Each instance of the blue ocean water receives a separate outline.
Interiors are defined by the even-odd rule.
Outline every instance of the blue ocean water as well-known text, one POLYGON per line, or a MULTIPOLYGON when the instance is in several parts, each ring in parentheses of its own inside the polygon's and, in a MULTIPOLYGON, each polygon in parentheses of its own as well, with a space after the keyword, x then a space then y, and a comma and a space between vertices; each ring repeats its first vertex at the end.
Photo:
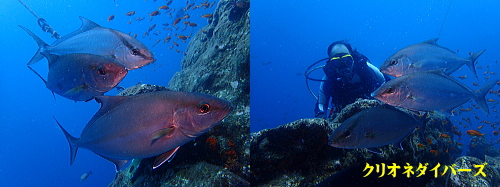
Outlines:
MULTIPOLYGON (((489 81, 500 77, 497 73, 500 71, 500 64, 496 62, 500 59, 500 21, 496 12, 500 7, 498 1, 467 1, 463 0, 445 1, 428 0, 424 1, 330 1, 325 0, 309 1, 290 0, 285 2, 279 1, 252 1, 251 28, 252 32, 251 43, 251 131, 255 132, 263 129, 276 127, 303 118, 313 118, 315 100, 306 87, 304 73, 307 67, 318 60, 327 57, 327 48, 332 42, 347 39, 360 52, 368 57, 373 65, 379 67, 385 59, 403 47, 438 37, 438 44, 458 52, 461 57, 467 58, 470 52, 476 52, 484 49, 488 49, 479 59, 476 69, 480 79, 476 80, 466 65, 452 75, 455 77, 468 75, 468 79, 460 80, 474 90, 480 88, 472 83, 484 85, 489 81), (488 76, 492 77, 488 81, 484 80, 488 76), (442 32, 439 36, 439 32, 443 23, 442 32), (446 21, 447 8, 450 7, 446 21)), ((498 102, 489 102, 491 114, 487 116, 477 108, 452 117, 453 123, 464 134, 460 141, 468 146, 470 138, 465 131, 483 126, 479 131, 486 134, 486 141, 494 143, 499 137, 492 134, 492 130, 498 130, 498 125, 493 128, 490 124, 499 123, 498 112, 492 111, 498 107, 498 102), (470 117, 472 124, 465 123, 462 117, 470 117)), ((319 88, 319 82, 309 81, 310 88, 317 96, 319 88)), ((324 75, 321 69, 314 72, 311 76, 319 79, 324 75)), ((496 94, 488 94, 486 99, 500 99, 496 94)), ((463 105, 462 109, 471 108, 474 100, 463 105)), ((498 92, 498 85, 492 89, 498 92)))
MULTIPOLYGON (((55 99, 40 79, 27 68, 26 64, 36 52, 38 47, 36 43, 28 34, 17 26, 21 25, 28 28, 50 45, 55 40, 41 30, 37 24, 36 18, 17 0, 2 1, 0 8, 1 21, 0 34, 1 47, 4 52, 2 63, 0 63, 0 75, 2 88, 0 107, 1 114, 0 119, 0 186, 107 186, 113 179, 115 175, 114 165, 85 149, 80 149, 72 166, 69 165, 69 146, 63 134, 54 121, 53 115, 72 136, 78 137, 86 124, 100 107, 95 101, 83 102, 75 102, 57 95, 55 99), (84 182, 80 182, 80 176, 90 170, 94 173, 84 182)), ((164 29, 163 23, 173 24, 176 12, 171 16, 164 10, 150 22, 149 14, 165 4, 165 1, 142 0, 126 1, 121 0, 89 1, 66 0, 46 1, 23 0, 38 16, 44 18, 62 37, 79 28, 81 24, 79 16, 83 16, 105 27, 112 28, 127 33, 138 34, 137 38, 153 52, 157 61, 150 65, 131 71, 119 85, 126 88, 141 83, 167 86, 174 73, 180 70, 180 62, 183 55, 173 50, 185 51, 187 44, 174 35, 192 35, 208 23, 201 15, 212 13, 216 6, 209 9, 199 9, 186 11, 190 15, 189 22, 198 24, 198 27, 188 27, 184 30, 182 21, 178 30, 169 31, 164 29), (152 47, 157 39, 163 39, 170 33, 172 40, 167 43, 161 42, 152 47), (147 37, 142 37, 152 24, 156 24, 156 28, 147 37), (130 17, 124 15, 130 11, 136 11, 135 15, 130 17), (145 17, 144 21, 133 21, 137 17, 145 17), (110 15, 115 15, 114 20, 106 21, 110 15), (176 42, 180 45, 172 47, 172 41, 176 42)), ((47 73, 47 62, 45 59, 32 66, 44 77, 47 73)), ((186 1, 174 1, 169 7, 179 10, 186 6, 186 1)), ((116 95, 118 91, 112 90, 105 95, 116 95)), ((187 1, 198 5, 204 1, 187 1)))

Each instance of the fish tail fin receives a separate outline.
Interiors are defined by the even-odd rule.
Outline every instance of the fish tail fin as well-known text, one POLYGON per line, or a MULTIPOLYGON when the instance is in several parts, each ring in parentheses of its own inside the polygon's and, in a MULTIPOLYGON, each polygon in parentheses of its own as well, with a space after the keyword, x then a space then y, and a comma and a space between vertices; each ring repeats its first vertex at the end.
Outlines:
POLYGON ((26 28, 20 25, 17 25, 20 27, 28 33, 37 43, 39 47, 38 51, 36 53, 32 58, 27 64, 27 65, 31 65, 39 61, 45 57, 42 54, 43 50, 48 47, 48 44, 47 44, 37 36, 29 30, 26 28))
POLYGON ((72 165, 76 156, 78 149, 78 148, 75 143, 78 139, 69 134, 62 126, 57 120, 54 116, 54 118, 55 120, 65 135, 69 143, 70 147, 70 165, 72 165))
POLYGON ((475 98, 474 98, 481 109, 482 110, 487 114, 489 114, 489 111, 485 96, 489 91, 499 80, 497 79, 498 80, 494 80, 488 83, 475 92, 475 98))
POLYGON ((475 66, 477 59, 480 56, 487 50, 485 49, 480 51, 476 53, 475 53, 467 58, 467 59, 469 62, 468 61, 467 65, 471 70, 472 71, 475 76, 477 80, 478 78, 476 71, 475 66))

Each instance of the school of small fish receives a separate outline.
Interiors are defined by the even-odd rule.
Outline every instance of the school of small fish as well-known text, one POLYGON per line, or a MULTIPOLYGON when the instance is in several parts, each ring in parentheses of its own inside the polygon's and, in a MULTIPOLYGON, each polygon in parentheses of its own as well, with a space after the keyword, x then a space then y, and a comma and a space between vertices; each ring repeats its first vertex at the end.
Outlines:
MULTIPOLYGON (((474 108, 480 109, 486 114, 490 113, 488 104, 499 102, 495 100, 485 98, 488 93, 499 95, 500 90, 496 91, 491 89, 496 85, 500 85, 499 79, 491 80, 477 90, 473 90, 464 84, 450 76, 454 72, 466 64, 478 80, 476 69, 482 69, 481 65, 476 67, 477 59, 487 50, 482 50, 476 53, 469 53, 470 57, 466 58, 459 57, 456 52, 436 44, 437 38, 408 46, 396 52, 385 61, 380 68, 381 73, 395 77, 382 85, 372 93, 373 97, 390 106, 404 108, 412 111, 427 112, 440 111, 449 115, 458 115, 457 111, 464 112, 470 111, 474 108), (461 107, 472 99, 478 104, 468 108, 461 107)), ((329 145, 340 148, 365 148, 374 153, 381 153, 375 148, 390 144, 398 144, 418 126, 418 120, 406 116, 398 108, 391 108, 391 112, 385 105, 361 111, 349 118, 337 127, 329 139, 329 145)), ((479 126, 477 130, 469 129, 465 134, 481 138, 485 134, 478 131, 484 126, 479 126)), ((490 75, 497 75, 491 71, 489 65, 485 65, 489 69, 482 74, 486 76, 484 80, 490 79, 490 75)), ((453 127, 452 132, 460 138, 464 134, 453 127)), ((482 123, 488 124, 495 128, 495 124, 487 121, 482 121, 482 123)), ((451 138, 446 134, 440 134, 438 138, 451 138)), ((466 122, 471 124, 471 118, 462 118, 466 122)), ((423 149, 426 145, 420 143, 416 146, 423 149)), ((432 154, 438 155, 438 150, 431 150, 432 154)), ((427 143, 432 145, 432 140, 427 137, 427 143)), ((468 76, 457 76, 462 80, 468 76)), ((493 131, 493 135, 499 135, 498 131, 493 131)), ((476 120, 480 120, 479 116, 475 116, 476 120)), ((479 86, 476 82, 472 85, 479 86)), ((493 112, 499 112, 495 108, 493 112)), ((443 121, 444 125, 449 121, 443 121)))
MULTIPOLYGON (((154 42, 150 47, 155 47, 163 41, 162 45, 170 45, 167 49, 173 50, 182 55, 186 55, 179 46, 179 43, 187 43, 191 36, 199 30, 196 28, 198 24, 192 21, 191 17, 196 17, 211 20, 213 16, 212 14, 207 12, 216 4, 216 1, 210 2, 207 0, 200 2, 186 0, 184 7, 173 7, 172 1, 163 2, 156 8, 147 12, 141 12, 133 10, 125 13, 110 15, 107 19, 108 21, 115 20, 113 21, 124 20, 128 24, 135 24, 147 20, 150 22, 149 27, 144 33, 130 33, 128 34, 135 38, 139 37, 147 39, 154 42), (178 42, 170 42, 173 37, 178 42), (133 16, 138 16, 134 18, 128 18, 133 16)), ((237 1, 234 6, 248 6, 246 2, 237 1)))

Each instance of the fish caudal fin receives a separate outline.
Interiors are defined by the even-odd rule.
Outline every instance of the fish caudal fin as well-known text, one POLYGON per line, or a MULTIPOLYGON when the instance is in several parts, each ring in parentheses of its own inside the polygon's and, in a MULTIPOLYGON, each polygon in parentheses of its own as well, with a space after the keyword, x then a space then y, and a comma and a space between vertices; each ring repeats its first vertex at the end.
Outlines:
POLYGON ((475 91, 475 98, 474 98, 481 109, 481 110, 487 114, 489 114, 489 109, 486 100, 485 96, 489 91, 499 80, 497 79, 498 80, 494 80, 485 85, 481 88, 479 90, 475 91))
POLYGON ((28 33, 37 43, 39 47, 38 51, 36 53, 32 58, 27 64, 27 65, 31 65, 34 64, 44 58, 44 57, 42 54, 42 53, 47 46, 48 48, 48 44, 47 44, 37 36, 29 30, 26 28, 20 25, 17 25, 20 27, 28 33))
POLYGON ((74 142, 78 139, 74 137, 69 134, 61 125, 57 120, 54 116, 54 118, 55 120, 65 135, 69 143, 70 147, 70 165, 72 165, 76 156, 78 149, 74 142))
POLYGON ((475 65, 478 57, 482 55, 486 50, 487 49, 485 49, 480 51, 476 53, 475 53, 466 59, 470 62, 467 63, 467 65, 472 72, 473 70, 473 73, 475 76, 477 80, 478 78, 475 68, 475 65))

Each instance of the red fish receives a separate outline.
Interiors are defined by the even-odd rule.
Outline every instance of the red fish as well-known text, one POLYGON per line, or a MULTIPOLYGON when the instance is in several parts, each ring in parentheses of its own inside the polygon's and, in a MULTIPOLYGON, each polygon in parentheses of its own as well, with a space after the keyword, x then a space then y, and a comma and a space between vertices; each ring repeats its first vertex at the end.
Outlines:
POLYGON ((173 23, 172 25, 175 26, 181 21, 181 18, 177 18, 173 23))
POLYGON ((130 11, 131 12, 128 12, 124 15, 128 16, 132 16, 135 15, 135 11, 130 11))
POLYGON ((107 21, 110 21, 114 19, 116 17, 114 15, 110 15, 107 19, 107 21))
POLYGON ((203 18, 211 18, 212 16, 212 14, 206 14, 201 17, 203 18))
POLYGON ((482 134, 478 131, 474 130, 469 130, 467 131, 466 132, 466 133, 472 136, 474 136, 481 137, 485 135, 486 134, 482 134))
POLYGON ((160 14, 160 12, 158 11, 154 11, 148 15, 153 16, 161 15, 160 14))

